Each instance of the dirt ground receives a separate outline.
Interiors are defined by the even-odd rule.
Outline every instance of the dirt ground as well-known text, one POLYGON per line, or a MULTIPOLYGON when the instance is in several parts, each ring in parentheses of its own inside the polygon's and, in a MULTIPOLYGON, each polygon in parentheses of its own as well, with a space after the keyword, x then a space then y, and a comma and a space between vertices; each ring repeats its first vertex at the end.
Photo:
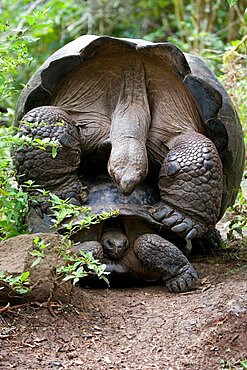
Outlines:
POLYGON ((0 369, 36 370, 111 369, 134 369, 149 370, 153 369, 182 370, 247 369, 247 267, 246 258, 224 263, 221 258, 210 256, 192 258, 192 263, 198 270, 200 278, 193 290, 179 294, 168 293, 162 285, 149 285, 112 288, 74 288, 69 302, 65 305, 58 302, 52 303, 54 316, 48 311, 46 304, 33 303, 9 308, 0 315, 0 369))
POLYGON ((107 289, 97 289, 75 288, 69 304, 54 303, 54 318, 46 308, 34 303, 23 307, 15 307, 0 316, 0 368, 25 370, 30 369, 86 369, 167 369, 171 370, 188 369, 198 370, 213 369, 246 369, 239 361, 247 358, 247 268, 241 263, 221 264, 213 263, 209 260, 205 263, 194 263, 200 274, 200 280, 194 290, 186 293, 174 294, 166 292, 162 286, 149 286, 107 289))

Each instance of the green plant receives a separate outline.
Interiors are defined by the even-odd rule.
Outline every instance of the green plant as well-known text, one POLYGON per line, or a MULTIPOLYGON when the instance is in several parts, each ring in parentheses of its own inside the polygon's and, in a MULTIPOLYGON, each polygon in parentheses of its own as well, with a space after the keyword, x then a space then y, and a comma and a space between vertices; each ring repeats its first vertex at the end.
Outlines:
POLYGON ((52 219, 55 229, 62 225, 64 230, 63 233, 65 236, 65 248, 59 251, 59 255, 58 256, 64 260, 64 264, 57 269, 57 274, 65 281, 71 280, 75 284, 81 279, 90 275, 97 275, 99 279, 103 279, 108 285, 110 283, 106 277, 105 266, 93 257, 92 253, 86 253, 81 250, 79 256, 70 252, 73 243, 70 239, 72 235, 85 228, 89 228, 93 225, 112 217, 118 216, 120 210, 111 210, 96 215, 91 212, 91 208, 87 207, 83 207, 71 204, 68 199, 63 200, 53 194, 50 194, 51 208, 53 212, 52 215, 52 219))
POLYGON ((220 359, 220 364, 223 366, 220 368, 224 369, 233 370, 247 370, 247 360, 245 359, 240 360, 236 361, 232 360, 228 360, 220 359))
MULTIPOLYGON (((233 102, 241 120, 246 148, 247 148, 247 113, 246 109, 247 91, 247 77, 246 73, 247 63, 247 36, 245 36, 240 40, 232 41, 232 46, 227 49, 223 56, 222 72, 221 81, 226 88, 233 102)), ((227 236, 229 241, 237 234, 242 237, 246 234, 247 224, 247 169, 246 167, 240 190, 235 205, 230 208, 228 212, 228 217, 230 220, 228 235, 227 236)))
POLYGON ((29 253, 33 256, 36 257, 33 262, 32 261, 31 268, 32 268, 40 263, 43 257, 44 259, 45 255, 45 250, 49 245, 50 244, 46 244, 43 239, 37 236, 33 238, 33 244, 35 245, 36 249, 34 249, 29 253))
POLYGON ((231 217, 231 220, 229 224, 229 230, 227 234, 227 238, 231 240, 235 235, 236 233, 241 237, 243 238, 247 229, 247 208, 245 203, 240 200, 234 206, 230 208, 229 213, 231 217))
POLYGON ((239 114, 240 119, 242 123, 244 132, 245 140, 247 140, 247 113, 246 109, 247 89, 247 78, 246 74, 247 62, 247 36, 245 36, 240 40, 232 41, 232 45, 228 47, 226 51, 223 56, 222 71, 221 81, 225 87, 233 102, 239 114))
POLYGON ((240 364, 243 368, 243 370, 247 370, 247 359, 242 359, 244 360, 240 360, 240 364))
MULTIPOLYGON (((108 285, 108 281, 106 277, 107 273, 105 271, 106 266, 93 257, 92 253, 86 253, 80 250, 80 255, 71 252, 73 245, 73 241, 69 240, 67 236, 64 236, 63 242, 63 246, 61 249, 54 245, 54 251, 56 252, 57 258, 60 262, 59 263, 60 267, 55 269, 54 280, 59 281, 62 279, 63 282, 71 280, 74 285, 81 279, 87 276, 92 275, 97 275, 101 279, 103 279, 108 285), (63 262, 61 266, 61 260, 63 262)), ((33 238, 34 249, 30 253, 31 256, 35 257, 31 265, 31 269, 38 265, 45 256, 45 250, 51 245, 44 242, 43 238, 37 236, 33 238)))
POLYGON ((61 251, 60 257, 61 256, 65 263, 65 264, 59 267, 57 271, 58 276, 62 277, 62 280, 65 281, 71 280, 74 285, 81 279, 87 276, 93 275, 97 275, 99 279, 103 279, 109 286, 109 282, 105 275, 109 274, 105 271, 106 266, 94 258, 91 252, 87 253, 80 251, 80 255, 73 254, 69 254, 68 251, 61 251))
POLYGON ((29 51, 33 43, 37 43, 40 37, 47 29, 52 21, 48 19, 47 13, 49 10, 49 6, 36 8, 32 7, 26 9, 26 12, 21 12, 22 8, 25 9, 26 1, 13 1, 12 4, 6 4, 4 0, 0 12, 0 96, 1 104, 10 108, 14 108, 17 93, 21 87, 22 82, 20 71, 22 67, 22 73, 28 70, 33 59, 29 51), (12 16, 14 11, 16 16, 12 16))
MULTIPOLYGON (((74 285, 81 279, 87 276, 95 275, 104 280, 109 286, 109 282, 106 276, 108 274, 105 270, 106 266, 93 257, 92 253, 86 253, 80 250, 80 255, 71 252, 74 243, 67 237, 71 236, 71 228, 69 227, 68 231, 64 237, 63 242, 63 247, 58 248, 57 246, 53 246, 57 257, 57 261, 59 261, 59 268, 55 267, 54 278, 54 288, 61 284, 61 278, 63 283, 64 282, 71 280, 74 285)), ((0 272, 0 289, 7 287, 11 288, 12 290, 21 295, 29 293, 32 289, 29 279, 30 271, 26 271, 19 275, 15 276, 0 272)), ((34 248, 30 253, 31 256, 35 257, 30 267, 31 270, 36 267, 45 257, 45 251, 51 245, 44 242, 44 239, 36 235, 33 239, 34 248)), ((100 215, 94 215, 90 216, 90 210, 85 208, 71 205, 69 214, 67 211, 67 215, 73 216, 73 208, 76 207, 76 212, 79 212, 79 207, 87 211, 86 219, 77 226, 76 231, 80 228, 88 227, 92 224, 99 222, 103 219, 109 218, 112 214, 116 215, 116 212, 100 215)), ((64 205, 64 202, 58 198, 56 198, 56 202, 60 205, 64 205)))
POLYGON ((5 288, 3 287, 10 287, 12 290, 21 295, 29 293, 31 288, 30 287, 29 277, 30 273, 29 271, 26 271, 19 275, 15 276, 11 275, 7 275, 7 274, 1 271, 0 272, 0 290, 5 288))
POLYGON ((0 130, 0 134, 2 139, 0 143, 0 218, 0 240, 5 239, 23 233, 25 230, 25 217, 28 210, 28 195, 22 188, 18 187, 15 177, 15 172, 10 154, 10 147, 14 140, 11 134, 13 131, 9 128, 2 127, 0 130))
POLYGON ((26 232, 25 219, 28 209, 28 192, 32 189, 37 188, 32 181, 25 182, 22 186, 18 186, 16 179, 16 172, 10 152, 13 147, 17 147, 21 148, 25 145, 30 145, 45 150, 51 150, 52 157, 56 156, 57 149, 60 145, 57 140, 43 139, 33 139, 26 136, 21 136, 21 134, 17 133, 15 128, 11 127, 0 127, 1 142, 0 143, 0 224, 0 240, 6 239, 26 232))
MULTIPOLYGON (((57 269, 55 274, 58 279, 60 278, 64 281, 71 280, 75 284, 81 279, 90 275, 96 275, 108 284, 109 284, 107 277, 106 279, 105 265, 101 263, 93 257, 92 253, 86 253, 80 250, 80 256, 70 252, 73 246, 73 242, 69 239, 72 235, 85 228, 89 228, 93 225, 111 217, 115 217, 119 214, 119 210, 110 210, 96 215, 92 213, 90 208, 71 204, 68 199, 63 200, 54 194, 48 193, 41 191, 42 195, 48 197, 47 199, 51 202, 52 215, 52 219, 54 227, 57 228, 63 225, 64 243, 64 248, 56 250, 58 259, 62 259, 64 263, 57 269)), ((42 258, 45 256, 45 249, 49 246, 42 241, 44 240, 37 237, 33 239, 33 241, 36 248, 31 253, 32 256, 36 257, 31 266, 33 267, 40 263, 42 258)))
MULTIPOLYGON (((65 261, 65 265, 59 268, 58 272, 66 275, 64 279, 66 281, 72 279, 74 284, 78 281, 77 278, 82 278, 92 273, 105 280, 103 273, 105 269, 105 265, 103 265, 92 256, 92 253, 85 253, 80 250, 80 256, 70 253, 73 243, 70 239, 72 235, 85 228, 89 228, 93 225, 112 217, 118 216, 120 210, 110 210, 96 215, 91 212, 91 208, 71 204, 69 199, 64 200, 53 194, 39 189, 41 193, 51 204, 52 213, 51 218, 55 229, 61 227, 62 224, 64 239, 64 249, 57 249, 57 256, 65 261)), ((32 264, 32 267, 40 263, 41 259, 45 257, 45 250, 48 246, 40 237, 34 237, 33 242, 36 247, 31 253, 31 255, 36 257, 32 264)))
POLYGON ((64 230, 65 228, 64 234, 69 238, 74 234, 80 230, 84 228, 88 228, 93 225, 109 218, 118 216, 120 210, 109 210, 96 215, 92 213, 90 207, 85 207, 74 205, 70 203, 69 199, 63 200, 55 195, 50 193, 49 196, 49 200, 51 201, 52 217, 52 221, 55 228, 57 228, 62 222, 64 230))

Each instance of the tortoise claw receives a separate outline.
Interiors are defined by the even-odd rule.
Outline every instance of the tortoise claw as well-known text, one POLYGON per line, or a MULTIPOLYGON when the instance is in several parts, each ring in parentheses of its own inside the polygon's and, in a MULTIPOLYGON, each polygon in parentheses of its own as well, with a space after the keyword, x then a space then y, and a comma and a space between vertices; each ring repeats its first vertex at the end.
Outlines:
POLYGON ((150 210, 150 213, 154 219, 158 221, 162 221, 164 218, 168 217, 173 213, 173 209, 171 207, 164 205, 162 208, 158 207, 159 208, 154 207, 156 208, 150 210))
POLYGON ((166 288, 171 292, 177 293, 178 292, 184 292, 191 288, 191 287, 198 278, 198 275, 196 271, 193 267, 193 266, 189 264, 189 265, 186 266, 186 269, 183 269, 181 273, 177 276, 165 281, 166 288))
POLYGON ((180 223, 172 227, 171 230, 177 233, 181 233, 187 230, 188 230, 188 225, 187 223, 183 221, 183 222, 180 223))
POLYGON ((175 214, 171 214, 173 215, 169 217, 162 220, 164 221, 161 222, 167 226, 171 226, 176 225, 177 220, 178 220, 175 214))
POLYGON ((203 237, 197 238, 193 240, 193 249, 197 250, 198 251, 203 252, 205 253, 207 251, 217 250, 217 248, 219 248, 222 243, 222 239, 220 234, 218 230, 216 229, 211 229, 213 230, 209 230, 203 237))
POLYGON ((184 214, 182 211, 174 209, 170 206, 160 201, 150 212, 153 218, 172 230, 174 232, 178 234, 187 239, 191 239, 200 237, 207 231, 207 227, 196 220, 189 216, 184 214))
POLYGON ((191 240, 192 239, 197 237, 198 236, 198 232, 197 232, 196 228, 192 228, 188 233, 186 236, 186 238, 191 240))

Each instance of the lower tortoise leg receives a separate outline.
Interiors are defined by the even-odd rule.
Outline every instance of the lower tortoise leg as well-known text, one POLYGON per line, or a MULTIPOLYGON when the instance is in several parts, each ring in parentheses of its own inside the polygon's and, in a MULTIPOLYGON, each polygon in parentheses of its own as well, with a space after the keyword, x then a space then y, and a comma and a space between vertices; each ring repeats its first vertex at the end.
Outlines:
POLYGON ((81 149, 79 137, 77 129, 71 121, 69 115, 57 107, 49 106, 44 106, 32 110, 25 115, 22 119, 19 130, 20 136, 27 136, 32 139, 45 139, 56 140, 60 143, 55 157, 52 156, 52 147, 48 145, 45 149, 41 149, 31 143, 15 150, 14 157, 19 183, 22 184, 28 180, 33 180, 38 186, 54 193, 64 199, 69 198, 76 204, 80 204, 85 202, 87 194, 85 188, 77 176, 77 171, 79 167, 81 159, 81 149))
POLYGON ((174 245, 156 234, 144 234, 135 241, 134 247, 134 251, 137 257, 145 268, 160 275, 164 281, 168 290, 172 292, 182 292, 188 290, 197 279, 198 277, 196 270, 193 267, 188 260, 178 248, 174 245))
POLYGON ((221 161, 216 148, 210 140, 201 134, 195 133, 187 133, 177 137, 173 142, 169 143, 171 148, 160 170, 159 183, 160 194, 162 201, 155 205, 151 212, 154 218, 162 223, 173 231, 189 239, 201 237, 214 228, 219 216, 223 189, 223 174, 221 161))

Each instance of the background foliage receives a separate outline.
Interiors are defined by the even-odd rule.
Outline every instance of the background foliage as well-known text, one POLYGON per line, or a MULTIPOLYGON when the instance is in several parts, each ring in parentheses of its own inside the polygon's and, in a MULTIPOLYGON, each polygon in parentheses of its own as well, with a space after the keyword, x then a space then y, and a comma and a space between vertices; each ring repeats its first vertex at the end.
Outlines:
MULTIPOLYGON (((246 123, 247 119, 246 103, 247 99, 247 0, 217 0, 213 1, 207 0, 86 0, 38 0, 34 1, 20 0, 2 0, 0 11, 0 133, 4 138, 0 144, 0 215, 5 225, 20 223, 17 213, 24 217, 26 200, 26 194, 15 187, 12 181, 14 174, 9 153, 9 149, 12 140, 9 135, 9 127, 12 122, 15 107, 19 92, 29 79, 35 70, 43 63, 50 54, 68 42, 83 34, 109 35, 119 37, 144 38, 151 41, 171 41, 184 51, 203 56, 224 84, 232 98, 239 113, 242 122, 246 141, 247 135, 246 123), (9 219, 3 216, 5 211, 9 219)), ((247 200, 244 188, 240 197, 242 204, 247 200)), ((21 230, 21 225, 19 230, 15 230, 14 235, 21 230)), ((14 232, 11 227, 10 234, 14 232)))
POLYGON ((13 94, 15 90, 19 90, 28 80, 34 71, 46 60, 47 56, 66 43, 83 34, 111 35, 118 37, 144 38, 151 41, 169 41, 173 42, 184 51, 199 54, 208 58, 219 75, 220 72, 223 54, 231 45, 235 45, 236 40, 241 40, 247 33, 247 14, 246 10, 247 0, 228 0, 231 5, 231 8, 226 0, 211 1, 207 0, 105 0, 66 0, 62 1, 48 0, 29 1, 25 0, 2 0, 0 12, 0 93, 2 109, 7 108, 13 109, 16 103, 17 95, 13 94))

